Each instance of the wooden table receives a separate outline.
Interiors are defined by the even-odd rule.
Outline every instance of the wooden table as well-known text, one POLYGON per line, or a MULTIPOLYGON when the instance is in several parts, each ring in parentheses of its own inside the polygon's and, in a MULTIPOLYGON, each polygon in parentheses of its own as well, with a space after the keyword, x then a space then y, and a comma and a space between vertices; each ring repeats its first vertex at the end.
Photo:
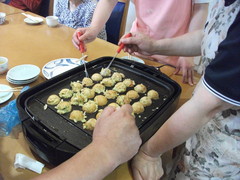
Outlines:
POLYGON ((24 12, 24 11, 14 7, 8 5, 0 2, 0 12, 5 12, 7 16, 12 15, 18 13, 20 13, 24 12))
MULTIPOLYGON (((48 62, 55 59, 67 57, 75 58, 79 58, 81 55, 77 49, 73 46, 71 41, 74 30, 65 26, 61 25, 55 28, 51 28, 46 25, 45 21, 39 25, 28 25, 24 23, 24 16, 20 14, 15 14, 7 17, 8 23, 0 27, 0 56, 6 56, 9 60, 9 68, 22 64, 34 64, 41 68, 48 62)), ((16 153, 21 153, 38 160, 42 161, 34 156, 30 150, 19 127, 14 128, 14 130, 9 137, 0 137, 0 172, 5 180, 26 180, 39 175, 29 170, 21 169, 13 169, 14 158, 16 153)), ((87 45, 88 50, 86 54, 88 55, 88 62, 102 56, 112 56, 116 53, 117 46, 96 38, 95 41, 87 45)), ((182 76, 172 75, 174 69, 170 67, 165 67, 161 70, 180 84, 182 88, 179 105, 183 104, 186 100, 190 98, 194 87, 181 83, 182 76)), ((132 180, 128 170, 127 162, 119 167, 104 179, 107 180, 132 180)), ((5 78, 7 74, 0 75, 0 84, 5 84, 14 87, 14 85, 8 83, 5 78)), ((42 74, 41 74, 37 81, 30 84, 31 87, 44 81, 45 80, 42 74)), ((145 60, 145 64, 156 66, 160 64, 145 60)), ((19 94, 14 92, 14 96, 10 99, 15 99, 19 94)), ((121 52, 117 57, 125 56, 125 53, 121 52)), ((50 168, 45 167, 43 172, 47 172, 50 168)), ((0 105, 1 107, 7 104, 9 101, 0 105)), ((4 7, 1 3, 0 5, 0 10, 4 7)))

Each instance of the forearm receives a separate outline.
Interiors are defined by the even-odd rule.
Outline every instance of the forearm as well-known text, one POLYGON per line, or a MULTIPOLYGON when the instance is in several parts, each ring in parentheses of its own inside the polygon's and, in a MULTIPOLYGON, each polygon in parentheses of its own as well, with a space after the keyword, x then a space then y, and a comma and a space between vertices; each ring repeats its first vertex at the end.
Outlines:
POLYGON ((153 51, 152 55, 153 54, 165 55, 170 56, 197 56, 201 54, 201 42, 203 37, 203 33, 202 30, 198 30, 175 38, 159 40, 158 41, 154 41, 153 48, 152 47, 153 51))
POLYGON ((192 98, 186 103, 175 113, 170 117, 162 127, 158 130, 156 134, 150 138, 150 140, 145 143, 142 147, 143 151, 147 154, 153 157, 157 156, 181 144, 193 135, 217 113, 232 106, 227 103, 222 101, 208 91, 201 83, 199 86, 198 90, 192 98))
POLYGON ((192 16, 191 20, 189 25, 188 32, 192 32, 196 30, 203 29, 206 22, 206 20, 208 12, 208 3, 197 3, 195 4, 194 4, 192 16))
POLYGON ((92 20, 91 27, 95 27, 99 29, 99 32, 102 29, 109 18, 114 8, 118 1, 116 0, 100 0, 97 5, 96 10, 95 8, 94 14, 92 20))
POLYGON ((70 159, 54 169, 46 173, 41 175, 34 179, 35 180, 61 180, 65 179, 70 180, 98 180, 102 179, 108 174, 115 169, 118 164, 114 162, 106 152, 107 152, 101 145, 99 146, 95 144, 91 143, 91 144, 79 152, 74 156, 70 159))

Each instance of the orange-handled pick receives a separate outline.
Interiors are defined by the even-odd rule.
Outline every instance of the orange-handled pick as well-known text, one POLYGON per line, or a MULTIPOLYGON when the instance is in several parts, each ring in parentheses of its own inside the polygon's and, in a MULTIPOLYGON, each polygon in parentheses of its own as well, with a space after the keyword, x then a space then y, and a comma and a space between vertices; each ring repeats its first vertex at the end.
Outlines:
MULTIPOLYGON (((120 43, 118 50, 117 48, 117 53, 115 55, 112 59, 107 67, 107 70, 109 68, 116 57, 121 51, 124 47, 126 45, 122 43, 120 43)), ((129 33, 125 35, 124 38, 128 38, 133 36, 131 35, 133 34, 129 33)))
MULTIPOLYGON (((84 57, 84 45, 82 41, 80 41, 79 43, 79 47, 81 54, 82 52, 82 57, 84 57)), ((85 72, 85 76, 88 77, 89 77, 86 66, 86 63, 84 59, 83 61, 85 72)), ((77 32, 78 39, 79 38, 81 38, 79 37, 83 34, 81 32, 77 32)))

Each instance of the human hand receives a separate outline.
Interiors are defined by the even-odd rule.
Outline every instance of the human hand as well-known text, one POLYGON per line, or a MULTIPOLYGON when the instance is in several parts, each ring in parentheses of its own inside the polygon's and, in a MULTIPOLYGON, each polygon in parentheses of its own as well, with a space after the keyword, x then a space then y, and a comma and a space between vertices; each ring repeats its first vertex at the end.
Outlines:
POLYGON ((141 148, 138 153, 133 159, 131 162, 131 167, 133 178, 135 180, 159 180, 160 178, 163 174, 162 161, 160 156, 154 157, 147 155, 141 148))
POLYGON ((130 53, 128 54, 139 53, 143 55, 148 56, 154 54, 154 43, 155 41, 149 37, 141 33, 132 33, 132 37, 125 38, 125 35, 120 39, 119 44, 122 43, 126 46, 124 46, 124 51, 130 53))
POLYGON ((178 60, 177 64, 176 65, 176 70, 175 68, 174 74, 179 74, 181 70, 182 74, 182 81, 183 83, 187 83, 192 86, 197 83, 194 80, 194 64, 193 57, 180 57, 178 60))
POLYGON ((88 43, 91 42, 96 39, 96 38, 98 34, 98 30, 93 27, 89 27, 85 28, 78 28, 74 33, 72 37, 72 41, 74 46, 78 49, 79 49, 80 40, 81 42, 82 40, 84 47, 85 51, 87 50, 86 48, 86 44, 84 43, 88 43), (80 31, 81 36, 79 38, 78 34, 80 31))
POLYGON ((133 157, 137 153, 142 141, 141 140, 137 126, 136 126, 134 117, 132 115, 132 107, 127 104, 117 109, 110 107, 105 108, 100 117, 97 121, 93 134, 93 143, 98 143, 102 147, 104 147, 106 152, 111 158, 114 161, 119 165, 127 161, 133 157))

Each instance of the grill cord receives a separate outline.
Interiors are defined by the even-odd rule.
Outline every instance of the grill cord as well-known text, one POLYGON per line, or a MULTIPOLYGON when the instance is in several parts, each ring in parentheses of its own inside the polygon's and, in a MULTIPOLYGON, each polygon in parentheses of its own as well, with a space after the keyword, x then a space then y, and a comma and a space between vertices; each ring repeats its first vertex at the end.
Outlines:
POLYGON ((160 70, 161 72, 161 68, 165 66, 167 66, 171 67, 175 69, 176 67, 170 64, 165 64, 155 67, 154 65, 154 69, 155 68, 159 71, 160 70))

